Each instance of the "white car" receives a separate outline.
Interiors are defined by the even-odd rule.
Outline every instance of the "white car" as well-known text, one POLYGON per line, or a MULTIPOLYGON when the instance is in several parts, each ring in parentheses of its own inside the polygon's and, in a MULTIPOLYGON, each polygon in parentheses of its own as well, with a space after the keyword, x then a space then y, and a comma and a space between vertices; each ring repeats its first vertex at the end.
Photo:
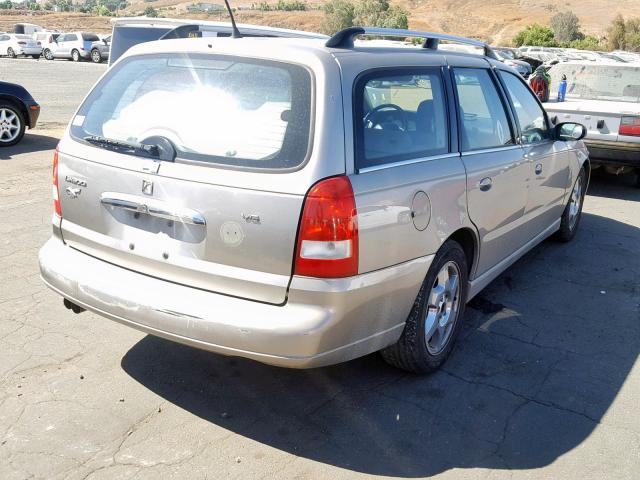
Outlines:
POLYGON ((94 42, 100 42, 99 38, 95 33, 85 32, 69 32, 71 33, 61 34, 57 39, 55 47, 53 50, 53 58, 60 58, 69 59, 77 62, 84 59, 87 60, 91 58, 91 51, 94 42))
POLYGON ((42 48, 41 44, 28 35, 6 33, 1 35, 0 36, 0 56, 7 56, 13 58, 23 55, 26 56, 31 56, 36 59, 39 58, 42 52, 42 48))
POLYGON ((604 167, 609 173, 620 174, 635 172, 637 176, 637 186, 640 186, 640 64, 600 60, 598 62, 584 61, 568 62, 555 65, 548 71, 551 76, 551 102, 544 104, 551 118, 556 117, 558 122, 579 122, 587 128, 587 134, 584 142, 588 148, 593 168, 604 167), (566 75, 567 82, 566 101, 556 103, 558 87, 563 75, 566 75))
POLYGON ((57 46, 57 39, 63 34, 59 32, 43 31, 45 32, 37 32, 33 34, 33 39, 40 43, 42 47, 42 55, 48 60, 53 60, 53 52, 57 46))

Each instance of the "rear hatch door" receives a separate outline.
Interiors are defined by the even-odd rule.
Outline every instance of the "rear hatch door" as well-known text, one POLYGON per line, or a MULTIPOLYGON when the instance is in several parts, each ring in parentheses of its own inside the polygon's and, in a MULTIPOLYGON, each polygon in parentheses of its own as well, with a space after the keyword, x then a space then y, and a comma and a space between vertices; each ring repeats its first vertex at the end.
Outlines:
POLYGON ((64 241, 74 248, 117 265, 158 278, 214 292, 276 304, 284 303, 291 274, 298 223, 305 192, 287 193, 288 178, 296 178, 310 151, 311 84, 309 72, 303 67, 273 62, 244 61, 172 55, 156 55, 120 62, 91 93, 72 122, 69 138, 60 144, 59 175, 63 219, 61 224, 64 241), (103 142, 106 138, 132 145, 142 142, 162 149, 165 160, 138 148, 131 150, 103 142), (166 151, 176 153, 175 161, 166 160, 166 151))

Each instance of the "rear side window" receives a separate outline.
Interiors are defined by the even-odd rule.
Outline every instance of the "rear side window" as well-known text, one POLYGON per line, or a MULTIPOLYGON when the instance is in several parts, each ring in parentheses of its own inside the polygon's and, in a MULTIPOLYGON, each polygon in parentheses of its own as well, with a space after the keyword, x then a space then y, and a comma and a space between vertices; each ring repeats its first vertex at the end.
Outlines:
POLYGON ((449 138, 445 96, 440 71, 436 69, 403 70, 400 74, 393 72, 377 72, 364 76, 356 82, 355 111, 356 165, 360 169, 404 160, 449 153, 449 138))
POLYGON ((454 70, 460 117, 460 137, 462 151, 466 151, 500 147, 515 144, 507 115, 499 94, 488 70, 483 69, 461 68, 454 70))
POLYGON ((511 73, 500 71, 499 75, 502 79, 505 85, 508 94, 514 107, 516 116, 520 127, 522 140, 523 144, 529 144, 547 140, 550 138, 550 134, 545 115, 543 110, 533 93, 521 80, 511 73))
POLYGON ((162 137, 172 143, 177 153, 177 159, 238 167, 281 169, 297 167, 305 161, 309 148, 311 108, 311 74, 303 67, 286 63, 226 56, 178 54, 159 54, 131 57, 116 65, 91 92, 72 123, 71 133, 77 140, 93 135, 126 142, 143 143, 152 137, 162 137))
POLYGON ((98 36, 96 34, 86 33, 82 33, 82 39, 85 41, 92 41, 90 42, 98 41, 100 40, 98 36))

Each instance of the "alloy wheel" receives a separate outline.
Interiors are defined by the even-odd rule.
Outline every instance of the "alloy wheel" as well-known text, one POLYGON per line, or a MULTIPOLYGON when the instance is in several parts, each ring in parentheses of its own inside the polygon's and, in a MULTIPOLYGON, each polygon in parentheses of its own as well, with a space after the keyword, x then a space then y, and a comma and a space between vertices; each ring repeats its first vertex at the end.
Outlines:
POLYGON ((0 107, 0 143, 8 143, 14 141, 20 133, 21 127, 20 119, 14 111, 5 107, 0 107))
POLYGON ((445 349, 453 333, 458 315, 460 302, 460 273, 459 268, 455 262, 449 260, 439 271, 429 293, 425 322, 425 343, 430 354, 437 355, 445 349))
POLYGON ((16 58, 17 56, 14 51, 10 46, 7 50, 7 55, 12 58, 16 58))
POLYGON ((99 51, 97 50, 93 50, 91 53, 91 57, 93 62, 96 63, 100 63, 101 61, 101 56, 99 51))
POLYGON ((44 55, 45 59, 49 60, 53 60, 53 55, 50 49, 46 49, 44 52, 44 55))
POLYGON ((575 226, 581 209, 581 205, 583 200, 583 183, 582 176, 578 176, 570 197, 569 204, 569 227, 572 231, 575 226))

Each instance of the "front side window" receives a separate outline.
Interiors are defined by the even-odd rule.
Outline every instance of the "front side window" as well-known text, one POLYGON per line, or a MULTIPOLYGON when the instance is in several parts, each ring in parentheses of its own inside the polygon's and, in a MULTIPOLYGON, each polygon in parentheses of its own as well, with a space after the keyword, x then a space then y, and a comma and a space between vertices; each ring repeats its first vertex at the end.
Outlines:
POLYGON ((511 73, 501 71, 500 75, 506 87, 507 92, 515 109, 517 119, 520 126, 522 143, 529 144, 547 140, 551 137, 544 111, 537 101, 533 93, 521 80, 511 73))
POLYGON ((356 106, 355 123, 356 145, 356 163, 359 169, 415 158, 444 154, 449 152, 449 138, 445 97, 442 80, 438 69, 419 69, 401 74, 383 72, 367 75, 356 84, 356 106))
POLYGON ((132 57, 116 65, 91 92, 72 123, 71 133, 77 140, 97 136, 122 142, 155 144, 160 139, 169 141, 175 149, 178 161, 184 160, 212 163, 237 167, 292 169, 305 161, 308 152, 311 123, 311 74, 304 67, 280 62, 225 56, 178 54, 159 54, 132 57))
POLYGON ((487 69, 460 68, 454 70, 460 118, 460 135, 462 151, 467 151, 501 147, 515 144, 505 109, 495 85, 487 69))

